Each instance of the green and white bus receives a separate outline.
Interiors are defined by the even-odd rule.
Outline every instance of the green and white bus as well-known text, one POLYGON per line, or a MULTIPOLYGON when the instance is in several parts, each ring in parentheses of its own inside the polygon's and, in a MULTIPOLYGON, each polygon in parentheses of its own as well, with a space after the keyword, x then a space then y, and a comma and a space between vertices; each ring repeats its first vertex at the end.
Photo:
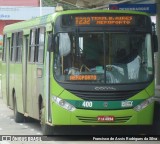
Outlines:
POLYGON ((51 134, 52 130, 57 126, 88 126, 121 125, 151 125, 153 121, 154 111, 154 54, 157 50, 157 43, 155 34, 152 31, 152 23, 149 15, 141 12, 108 10, 74 10, 72 11, 63 11, 7 26, 4 29, 4 44, 2 60, 2 92, 3 98, 6 103, 14 112, 14 117, 16 122, 23 122, 25 117, 31 117, 39 120, 42 126, 43 134, 51 134))

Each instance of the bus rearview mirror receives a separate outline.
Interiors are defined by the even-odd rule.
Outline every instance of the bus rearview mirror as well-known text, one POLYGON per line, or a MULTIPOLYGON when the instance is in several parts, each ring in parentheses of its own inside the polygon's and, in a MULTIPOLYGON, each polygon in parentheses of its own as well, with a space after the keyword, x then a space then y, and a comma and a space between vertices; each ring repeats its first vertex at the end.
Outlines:
POLYGON ((47 49, 49 52, 53 52, 54 50, 54 46, 53 41, 54 37, 53 34, 49 34, 48 37, 48 45, 47 49))

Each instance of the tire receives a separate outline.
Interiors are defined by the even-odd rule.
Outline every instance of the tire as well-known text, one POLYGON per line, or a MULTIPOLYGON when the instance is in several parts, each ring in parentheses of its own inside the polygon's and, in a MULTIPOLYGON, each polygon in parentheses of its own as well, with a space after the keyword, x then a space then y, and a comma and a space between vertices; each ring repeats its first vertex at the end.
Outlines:
POLYGON ((45 109, 46 108, 42 107, 42 103, 40 109, 39 113, 41 128, 43 136, 44 135, 54 135, 54 128, 53 127, 46 124, 45 121, 45 109))
POLYGON ((42 124, 44 125, 41 125, 42 133, 44 135, 51 136, 55 135, 53 133, 53 127, 46 124, 42 124))
POLYGON ((154 118, 152 128, 152 135, 160 135, 160 102, 157 102, 156 100, 155 105, 154 114, 154 118))
POLYGON ((15 95, 14 93, 13 104, 14 118, 14 119, 16 123, 20 123, 24 122, 24 115, 18 112, 17 109, 17 104, 15 95))

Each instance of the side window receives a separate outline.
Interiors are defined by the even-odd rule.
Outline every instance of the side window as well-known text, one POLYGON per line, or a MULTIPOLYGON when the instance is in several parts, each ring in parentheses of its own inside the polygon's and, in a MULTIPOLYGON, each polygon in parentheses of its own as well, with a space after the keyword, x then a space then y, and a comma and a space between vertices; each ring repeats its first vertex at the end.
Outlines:
POLYGON ((11 49, 10 58, 11 62, 21 62, 22 60, 22 39, 23 33, 21 32, 17 32, 12 34, 11 49))
POLYGON ((37 29, 32 29, 30 33, 30 38, 29 53, 29 62, 34 62, 43 63, 44 55, 45 39, 45 28, 42 27, 37 29))
POLYGON ((16 49, 17 37, 17 33, 13 33, 12 36, 11 48, 10 59, 12 62, 15 62, 16 56, 16 49))
POLYGON ((35 60, 35 51, 36 37, 36 29, 32 29, 30 33, 30 39, 29 52, 29 62, 34 62, 35 60))
POLYGON ((6 35, 4 35, 3 38, 3 47, 2 60, 4 62, 6 62, 6 52, 7 46, 6 39, 6 35))
POLYGON ((18 32, 17 37, 17 49, 16 60, 17 62, 21 62, 22 60, 22 43, 23 45, 22 39, 23 41, 22 36, 23 38, 23 33, 22 32, 18 32))
POLYGON ((44 58, 44 54, 45 40, 45 28, 39 28, 38 31, 38 36, 39 34, 38 40, 39 38, 38 42, 38 46, 37 44, 38 50, 38 63, 43 63, 44 58))

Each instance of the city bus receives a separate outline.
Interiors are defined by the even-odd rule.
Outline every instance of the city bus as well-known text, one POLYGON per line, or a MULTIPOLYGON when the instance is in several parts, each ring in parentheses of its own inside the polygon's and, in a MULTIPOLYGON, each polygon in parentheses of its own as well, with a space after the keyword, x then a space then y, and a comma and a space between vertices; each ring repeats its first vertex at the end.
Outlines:
POLYGON ((155 87, 154 74, 154 54, 157 50, 157 37, 152 31, 152 23, 149 15, 143 12, 112 10, 72 10, 68 11, 62 11, 7 26, 4 29, 4 37, 2 61, 2 94, 5 102, 14 112, 14 118, 16 122, 23 122, 25 117, 31 117, 40 121, 42 128, 43 135, 49 135, 54 133, 55 128, 62 126, 71 126, 69 127, 84 126, 129 126, 152 125, 154 114, 154 91, 155 87))

